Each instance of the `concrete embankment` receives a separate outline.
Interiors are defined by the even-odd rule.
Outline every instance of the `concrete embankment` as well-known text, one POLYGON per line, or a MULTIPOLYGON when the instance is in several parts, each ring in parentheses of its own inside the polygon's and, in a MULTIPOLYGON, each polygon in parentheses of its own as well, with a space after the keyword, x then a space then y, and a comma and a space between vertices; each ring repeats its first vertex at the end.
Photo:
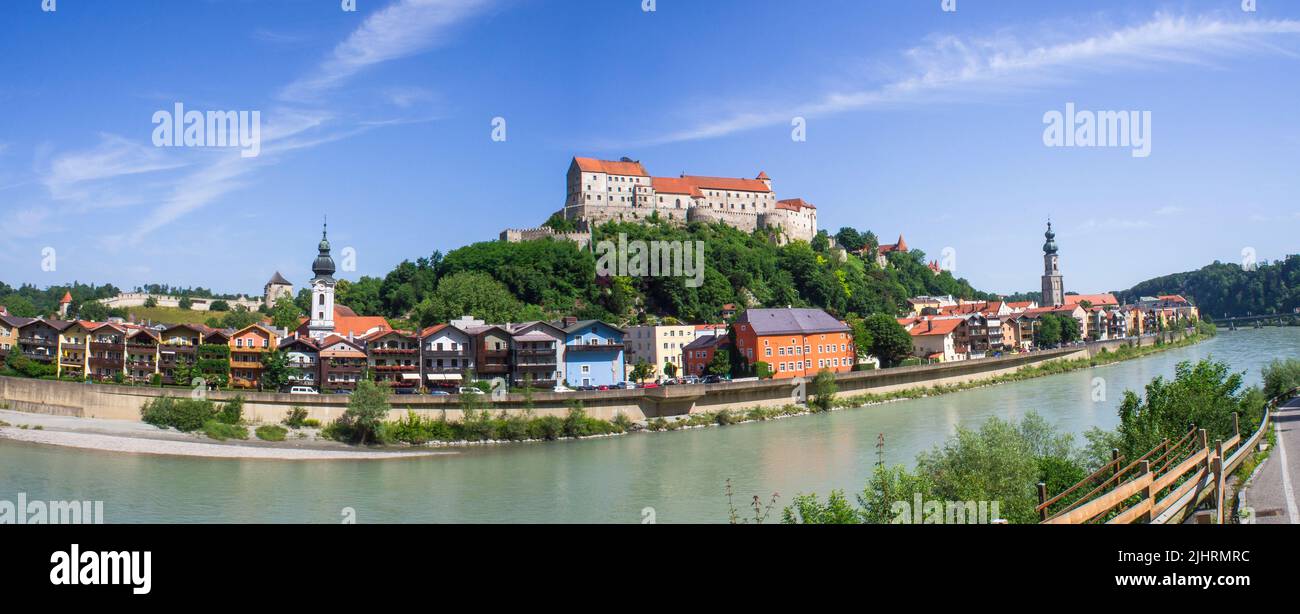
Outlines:
MULTIPOLYGON (((635 420, 723 410, 781 406, 795 402, 801 378, 644 389, 534 394, 532 400, 534 414, 564 416, 571 401, 581 400, 590 416, 607 420, 621 414, 635 420)), ((1025 367, 1053 361, 1087 358, 1106 348, 1112 351, 1126 345, 1154 345, 1154 335, 1136 339, 1120 339, 1039 352, 948 363, 838 374, 838 387, 841 394, 890 393, 906 389, 972 383, 1012 373, 1025 367)), ((153 398, 165 395, 177 396, 189 394, 188 390, 76 383, 0 377, 0 399, 12 410, 66 416, 139 421, 141 405, 153 398)), ((241 393, 245 400, 245 415, 250 421, 279 422, 293 406, 305 408, 311 418, 327 422, 337 419, 346 408, 348 397, 339 395, 298 395, 219 391, 209 393, 209 398, 221 402, 241 393)), ((393 420, 412 410, 423 415, 455 421, 463 417, 457 396, 393 395, 393 420)), ((514 394, 491 402, 493 410, 523 410, 525 403, 524 395, 514 394)))

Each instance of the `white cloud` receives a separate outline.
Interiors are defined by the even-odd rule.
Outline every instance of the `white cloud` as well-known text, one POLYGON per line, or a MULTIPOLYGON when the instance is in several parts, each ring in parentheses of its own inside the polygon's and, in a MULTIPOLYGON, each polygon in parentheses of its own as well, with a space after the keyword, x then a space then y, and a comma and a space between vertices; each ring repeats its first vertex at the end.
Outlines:
POLYGON ((491 0, 400 0, 371 15, 309 75, 291 83, 280 92, 280 99, 294 101, 311 101, 369 67, 384 62, 409 56, 432 48, 446 41, 453 27, 489 5, 491 0))
POLYGON ((913 48, 903 54, 911 69, 903 75, 873 87, 827 92, 816 99, 779 108, 759 108, 749 104, 750 109, 700 122, 692 127, 648 141, 647 145, 718 137, 760 127, 788 124, 793 117, 814 117, 901 103, 920 103, 950 95, 959 90, 994 90, 1059 82, 1065 69, 1085 68, 1093 71, 1168 63, 1195 63, 1229 52, 1256 51, 1296 55, 1274 44, 1272 38, 1300 34, 1300 21, 1250 19, 1232 20, 1216 17, 1180 17, 1158 12, 1150 21, 1134 26, 1110 30, 1072 40, 1048 42, 1026 42, 1008 34, 982 39, 965 39, 953 36, 932 37, 927 45, 913 48))
POLYGON ((178 168, 185 163, 166 156, 161 149, 140 144, 117 135, 101 134, 99 145, 89 150, 67 154, 54 158, 47 173, 43 176, 43 181, 54 199, 67 199, 86 195, 83 185, 122 177, 178 168))

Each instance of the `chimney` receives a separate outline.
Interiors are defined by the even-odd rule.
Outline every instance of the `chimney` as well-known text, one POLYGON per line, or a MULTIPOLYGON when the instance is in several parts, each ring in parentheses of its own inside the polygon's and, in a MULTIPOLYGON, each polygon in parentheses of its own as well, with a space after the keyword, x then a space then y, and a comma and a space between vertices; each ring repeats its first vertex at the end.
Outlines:
POLYGON ((577 323, 577 317, 569 315, 571 316, 565 316, 561 319, 563 324, 566 328, 573 325, 577 323))

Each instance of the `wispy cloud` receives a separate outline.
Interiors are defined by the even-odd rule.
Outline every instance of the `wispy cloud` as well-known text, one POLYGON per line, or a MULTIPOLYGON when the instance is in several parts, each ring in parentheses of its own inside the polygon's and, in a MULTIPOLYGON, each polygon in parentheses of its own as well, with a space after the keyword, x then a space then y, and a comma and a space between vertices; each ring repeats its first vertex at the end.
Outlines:
MULTIPOLYGON (((67 200, 79 208, 149 204, 154 208, 122 233, 101 236, 102 247, 111 249, 140 244, 144 238, 251 182, 253 173, 289 153, 341 140, 365 131, 402 123, 428 121, 427 117, 372 121, 345 119, 338 110, 316 103, 319 95, 343 86, 348 79, 380 63, 425 51, 446 40, 452 27, 491 4, 495 0, 399 0, 371 15, 306 76, 296 80, 273 94, 282 102, 264 112, 260 156, 243 159, 237 150, 160 149, 115 135, 103 135, 98 147, 54 157, 42 180, 55 200, 67 200), (125 188, 120 180, 184 168, 154 181, 136 180, 125 188)), ((390 102, 402 108, 433 98, 433 93, 417 88, 392 88, 387 95, 390 102)), ((255 31, 252 37, 271 43, 297 42, 296 37, 268 31, 255 31)))
POLYGON ((491 4, 490 0, 401 0, 373 14, 345 40, 335 47, 332 53, 310 74, 291 83, 280 92, 279 98, 289 101, 312 101, 321 95, 339 86, 350 78, 373 65, 423 52, 446 42, 450 37, 453 26, 474 15, 491 4))
POLYGON ((712 138, 761 127, 789 124, 794 117, 815 117, 904 103, 921 103, 933 100, 949 100, 954 93, 967 89, 984 91, 1034 86, 1060 81, 1063 69, 1086 68, 1093 71, 1172 63, 1194 63, 1231 52, 1251 51, 1297 55, 1292 51, 1276 44, 1276 39, 1300 34, 1300 20, 1230 19, 1210 16, 1190 17, 1158 13, 1150 20, 1139 25, 1103 31, 1069 40, 1047 42, 1022 40, 1011 34, 976 39, 933 35, 926 44, 903 52, 909 70, 896 77, 869 87, 828 92, 815 99, 774 108, 736 102, 736 106, 748 109, 702 120, 689 128, 647 140, 644 144, 658 144, 712 138))

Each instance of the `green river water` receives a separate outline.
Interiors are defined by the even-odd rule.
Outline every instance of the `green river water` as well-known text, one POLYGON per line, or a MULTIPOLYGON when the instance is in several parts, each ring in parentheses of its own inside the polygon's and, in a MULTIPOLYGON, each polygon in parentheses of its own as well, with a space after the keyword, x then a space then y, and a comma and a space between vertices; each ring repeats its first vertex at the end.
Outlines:
POLYGON ((273 461, 219 460, 116 454, 0 441, 0 499, 15 500, 21 491, 30 500, 103 500, 106 522, 210 523, 235 522, 312 523, 341 522, 344 508, 351 508, 360 523, 397 522, 567 522, 640 523, 647 514, 659 523, 727 521, 724 481, 731 478, 740 504, 753 495, 781 494, 780 503, 799 493, 826 493, 836 487, 857 493, 876 460, 877 434, 886 435, 886 462, 911 464, 917 452, 938 444, 959 425, 975 427, 991 415, 1014 420, 1033 409, 1066 431, 1081 433, 1093 426, 1113 428, 1123 389, 1139 390, 1155 375, 1171 376, 1177 362, 1211 357, 1227 362, 1252 384, 1259 382, 1261 367, 1274 357, 1300 356, 1300 328, 1265 328, 1223 332, 1207 342, 1123 363, 930 398, 760 423, 599 439, 461 449, 456 455, 387 461, 273 461), (1106 400, 1093 401, 1094 378, 1103 378, 1106 400))

